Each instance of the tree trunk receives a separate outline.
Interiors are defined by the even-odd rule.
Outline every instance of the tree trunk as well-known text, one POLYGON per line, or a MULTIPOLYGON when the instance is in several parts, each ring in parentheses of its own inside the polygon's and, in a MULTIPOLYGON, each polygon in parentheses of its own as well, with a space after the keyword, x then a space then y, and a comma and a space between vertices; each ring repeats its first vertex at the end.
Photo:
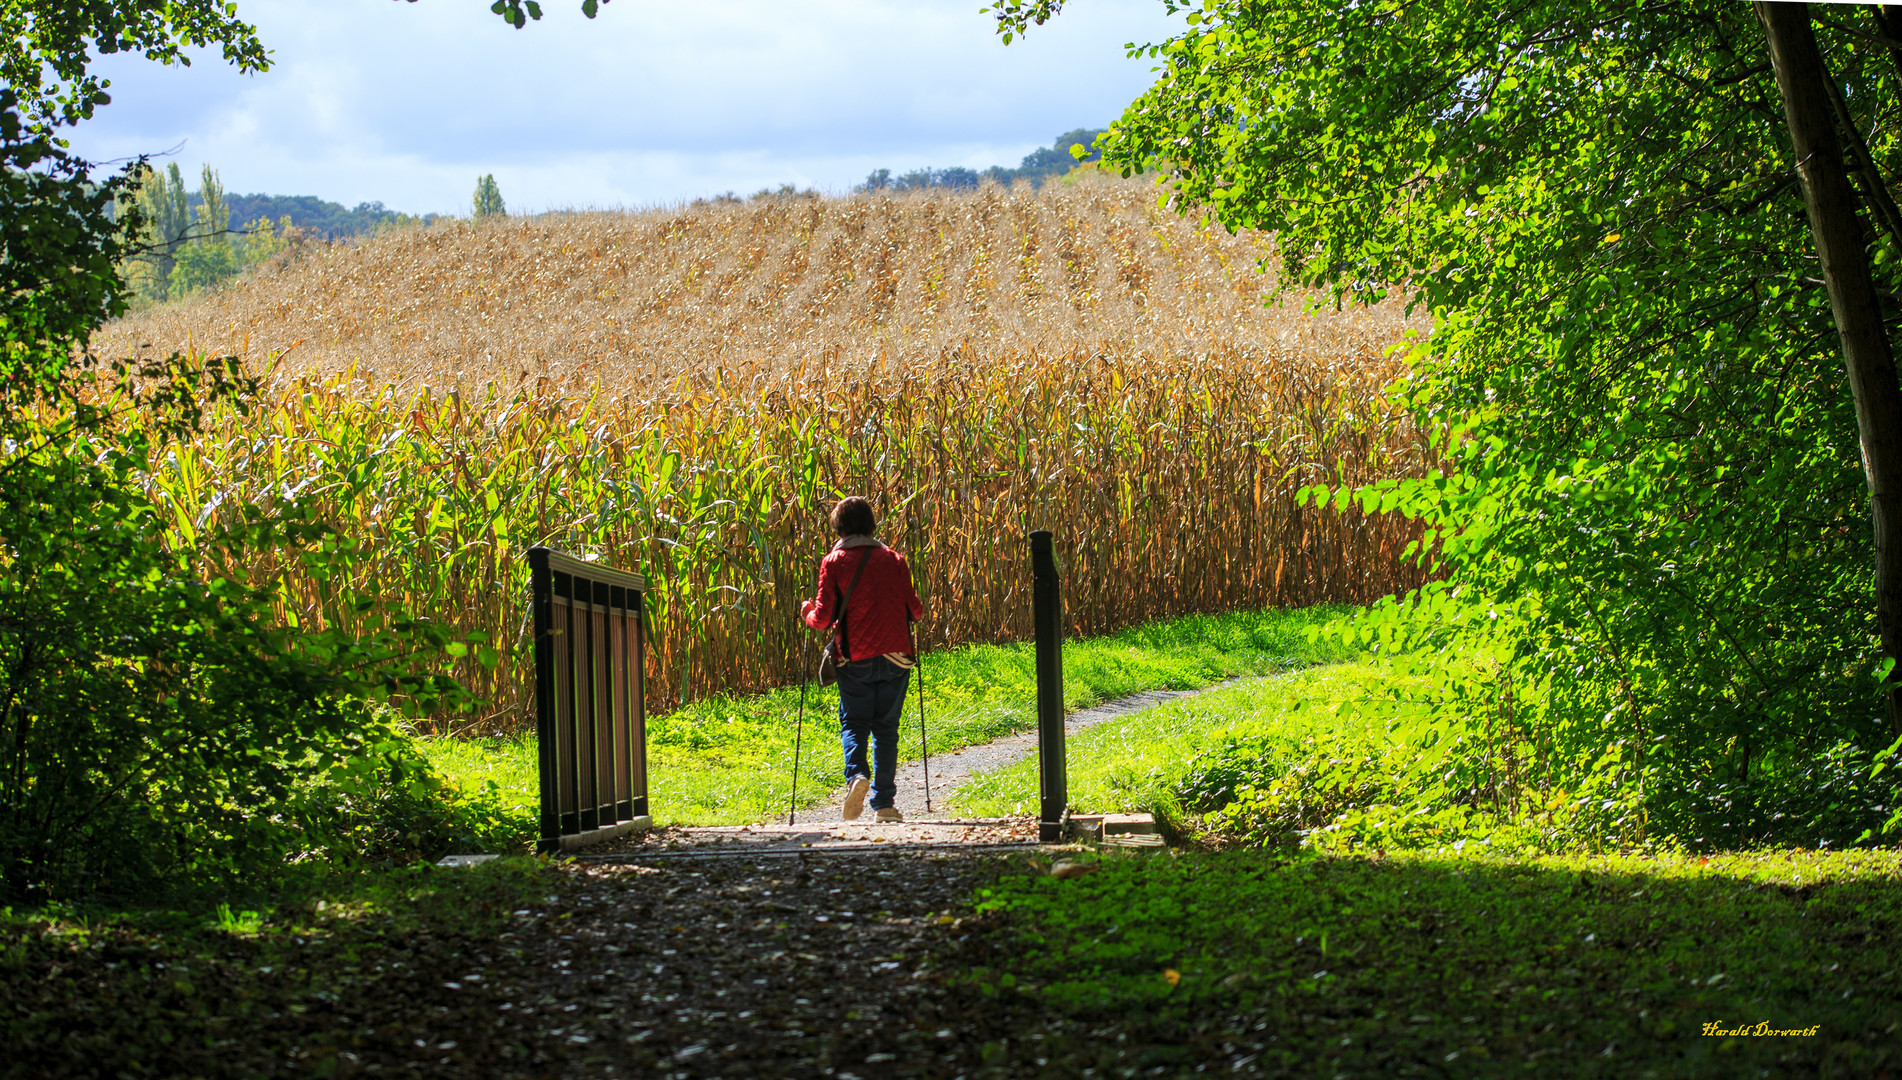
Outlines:
MULTIPOLYGON (((1856 407, 1862 459, 1871 499, 1875 541, 1878 628, 1884 655, 1902 662, 1902 391, 1872 278, 1864 236, 1832 113, 1832 95, 1805 3, 1759 3, 1754 4, 1766 33, 1823 277, 1829 296, 1856 407)), ((1899 661, 1884 696, 1891 726, 1902 735, 1902 665, 1899 661)))
MULTIPOLYGON (((1877 6, 1872 9, 1876 21, 1884 36, 1893 41, 1902 41, 1902 6, 1891 5, 1887 6, 1877 6)), ((1902 49, 1892 45, 1890 48, 1899 70, 1902 70, 1902 49)))

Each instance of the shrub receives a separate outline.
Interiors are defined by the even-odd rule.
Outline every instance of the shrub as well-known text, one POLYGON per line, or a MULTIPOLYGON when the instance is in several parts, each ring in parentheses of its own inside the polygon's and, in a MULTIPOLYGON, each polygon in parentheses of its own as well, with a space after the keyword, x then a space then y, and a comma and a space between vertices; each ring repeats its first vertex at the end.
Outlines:
POLYGON ((1422 734, 1399 738, 1316 735, 1291 748, 1267 733, 1232 735, 1197 759, 1176 789, 1185 808, 1209 811, 1205 825, 1228 842, 1254 846, 1292 845, 1327 849, 1457 847, 1475 841, 1514 851, 1547 853, 1639 847, 1714 850, 1759 846, 1842 847, 1881 841, 1884 825, 1902 819, 1902 787, 1887 769, 1897 745, 1875 754, 1846 743, 1743 782, 1709 778, 1670 788, 1665 799, 1650 794, 1670 776, 1627 760, 1616 743, 1596 760, 1558 771, 1572 784, 1503 777, 1494 743, 1471 730, 1422 734))
POLYGON ((322 819, 309 813, 299 789, 314 775, 389 765, 390 725, 371 710, 372 701, 398 691, 426 702, 455 689, 447 681, 400 672, 421 651, 448 643, 439 627, 399 619, 357 636, 281 618, 283 577, 262 573, 246 587, 192 573, 209 551, 271 550, 321 584, 350 546, 293 499, 233 500, 222 523, 187 539, 150 502, 147 471, 169 442, 196 431, 207 402, 247 409, 256 383, 239 377, 236 359, 103 366, 85 351, 99 322, 126 309, 127 285, 117 272, 143 229, 139 209, 110 212, 142 165, 100 185, 49 137, 23 132, 8 91, 0 91, 0 508, 0 894, 12 899, 142 889, 161 883, 226 879, 280 862, 322 819))
MULTIPOLYGON (((404 624, 363 639, 276 624, 272 592, 198 580, 190 571, 191 551, 173 550, 153 509, 130 480, 148 452, 129 436, 95 432, 11 461, 0 488, 0 512, 8 522, 0 565, 0 662, 5 671, 0 741, 0 884, 12 896, 140 889, 165 879, 215 879, 250 873, 281 860, 318 821, 300 810, 299 783, 312 772, 388 765, 395 743, 388 723, 370 711, 371 699, 392 689, 441 690, 433 680, 405 680, 384 673, 388 665, 443 635, 434 627, 404 624)), ((234 546, 265 542, 292 547, 323 535, 321 526, 290 529, 298 513, 289 507, 274 521, 255 516, 248 530, 209 537, 209 542, 234 546)))
POLYGON ((511 802, 491 779, 472 792, 458 789, 422 756, 412 736, 388 710, 379 710, 378 738, 364 752, 337 761, 327 769, 307 773, 287 809, 297 834, 289 848, 289 862, 319 862, 333 865, 398 864, 458 853, 527 853, 538 831, 535 808, 511 802))

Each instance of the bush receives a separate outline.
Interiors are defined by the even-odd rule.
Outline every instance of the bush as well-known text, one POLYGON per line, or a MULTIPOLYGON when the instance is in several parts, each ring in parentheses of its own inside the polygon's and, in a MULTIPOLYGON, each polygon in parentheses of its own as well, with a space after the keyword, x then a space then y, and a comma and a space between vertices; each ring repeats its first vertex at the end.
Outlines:
MULTIPOLYGON (((166 879, 219 879, 248 874, 278 862, 326 825, 298 791, 308 775, 339 770, 403 768, 390 722, 371 710, 372 698, 405 683, 381 672, 417 644, 442 636, 431 627, 399 625, 394 632, 361 640, 274 625, 270 592, 194 578, 189 551, 179 551, 131 479, 145 460, 145 449, 132 437, 96 433, 12 462, 0 489, 0 513, 8 522, 0 568, 0 665, 7 672, 0 732, 0 886, 13 898, 141 889, 166 879)), ((278 521, 211 538, 211 543, 296 543, 301 537, 283 535, 288 509, 278 521)), ((425 679, 410 689, 441 689, 425 679)))
POLYGON ((1185 808, 1207 811, 1206 826, 1226 842, 1255 846, 1300 846, 1326 849, 1456 847, 1475 841, 1511 851, 1549 853, 1653 846, 1704 851, 1770 846, 1845 847, 1878 842, 1902 815, 1902 787, 1887 767, 1897 747, 1873 754, 1846 743, 1780 770, 1767 768, 1749 782, 1710 780, 1670 786, 1664 798, 1649 795, 1663 780, 1623 760, 1618 747, 1563 774, 1581 778, 1575 785, 1503 782, 1485 740, 1464 732, 1436 742, 1326 735, 1310 737, 1292 751, 1270 734, 1234 734, 1196 760, 1176 790, 1185 808))
POLYGON ((387 726, 369 753, 361 753, 308 777, 297 792, 291 812, 299 833, 288 860, 297 863, 319 862, 338 866, 397 865, 418 860, 433 861, 447 854, 530 852, 539 827, 534 808, 521 806, 508 799, 491 779, 474 791, 460 790, 429 764, 408 732, 387 726))
POLYGON ((308 795, 312 778, 356 782, 387 767, 400 783, 400 750, 390 723, 372 704, 395 691, 426 702, 456 689, 444 680, 401 673, 419 654, 449 643, 441 629, 395 617, 367 635, 283 624, 281 581, 262 571, 248 584, 197 575, 195 566, 256 564, 255 552, 323 578, 350 545, 293 500, 224 508, 225 525, 188 538, 171 529, 146 494, 145 473, 167 441, 196 431, 205 402, 224 400, 244 409, 257 384, 242 377, 235 359, 105 366, 85 351, 95 328, 126 308, 127 286, 118 273, 144 224, 137 206, 111 213, 142 164, 102 184, 49 138, 24 131, 8 91, 0 90, 0 507, 0 899, 28 899, 226 880, 275 865, 315 841, 347 849, 350 832, 308 795))

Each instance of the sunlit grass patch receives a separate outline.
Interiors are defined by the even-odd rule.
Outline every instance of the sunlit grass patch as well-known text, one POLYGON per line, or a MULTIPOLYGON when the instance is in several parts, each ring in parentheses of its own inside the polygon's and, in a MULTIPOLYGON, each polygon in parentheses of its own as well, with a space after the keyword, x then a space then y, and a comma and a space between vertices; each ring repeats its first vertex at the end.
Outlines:
POLYGON ((532 738, 477 738, 421 737, 415 743, 436 770, 455 781, 458 787, 467 790, 478 790, 491 781, 504 792, 533 794, 538 791, 539 766, 537 745, 532 738))
MULTIPOLYGON (((1340 705, 1365 698, 1372 691, 1390 684, 1390 666, 1372 661, 1356 661, 1271 675, 1094 725, 1066 738, 1070 805, 1079 812, 1153 811, 1171 815, 1180 811, 1177 792, 1194 770, 1214 764, 1205 756, 1228 740, 1243 740, 1295 751, 1303 737, 1322 729, 1353 736, 1379 737, 1382 733, 1382 720, 1340 705)), ((1033 757, 973 779, 951 795, 952 804, 973 814, 1034 814, 1038 803, 1038 762, 1033 757)))
MULTIPOLYGON (((842 782, 835 688, 807 689, 803 736, 798 733, 800 690, 791 686, 755 696, 710 698, 649 720, 650 809, 657 824, 735 825, 783 816, 790 805, 795 738, 799 738, 799 806, 814 806, 842 782)), ((1144 690, 1197 688, 1237 675, 1277 671, 1342 658, 1331 634, 1310 643, 1307 628, 1343 617, 1350 608, 1326 606, 1296 610, 1250 610, 1161 621, 1096 638, 1065 643, 1065 703, 1072 710, 1144 690)), ((1035 658, 1031 644, 973 646, 926 655, 924 707, 933 755, 1029 730, 1035 723, 1035 658)), ((495 782, 502 803, 519 807, 531 817, 540 797, 535 738, 486 740, 421 739, 432 763, 460 789, 472 791, 495 782)), ((920 757, 919 686, 914 677, 901 730, 901 761, 920 757)))

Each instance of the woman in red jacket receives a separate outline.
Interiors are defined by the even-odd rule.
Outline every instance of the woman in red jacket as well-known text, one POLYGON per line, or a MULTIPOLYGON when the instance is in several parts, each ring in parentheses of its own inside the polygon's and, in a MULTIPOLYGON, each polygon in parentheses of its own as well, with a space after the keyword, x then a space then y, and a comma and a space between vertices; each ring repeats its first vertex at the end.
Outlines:
POLYGON ((853 821, 861 815, 869 788, 877 821, 903 821, 895 805, 897 752, 900 720, 914 658, 909 624, 924 614, 904 558, 875 538, 876 521, 869 502, 859 496, 842 499, 831 511, 830 522, 839 539, 821 563, 816 599, 805 600, 801 612, 808 626, 819 630, 835 628, 838 641, 841 737, 847 790, 842 817, 853 821), (873 766, 867 769, 868 742, 873 766))

